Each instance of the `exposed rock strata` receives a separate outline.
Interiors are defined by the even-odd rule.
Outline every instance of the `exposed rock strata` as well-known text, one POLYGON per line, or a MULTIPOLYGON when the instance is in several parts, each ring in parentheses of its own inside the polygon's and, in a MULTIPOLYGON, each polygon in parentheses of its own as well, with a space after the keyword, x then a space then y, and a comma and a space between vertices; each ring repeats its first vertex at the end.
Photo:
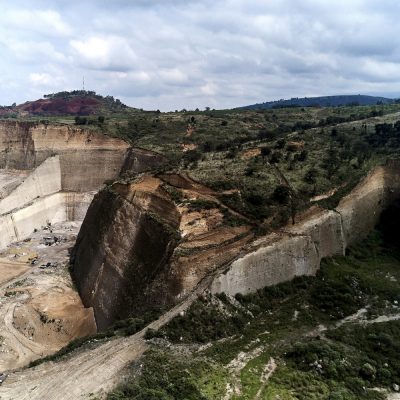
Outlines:
POLYGON ((138 184, 116 184, 111 188, 95 196, 84 221, 72 256, 73 274, 84 304, 94 308, 98 328, 103 329, 115 320, 125 318, 131 315, 134 308, 136 313, 142 311, 145 305, 148 310, 152 304, 159 304, 163 302, 158 296, 162 296, 162 282, 158 279, 163 273, 178 239, 179 214, 171 200, 161 187, 161 182, 154 178, 138 184))
POLYGON ((72 198, 70 193, 59 192, 54 194, 37 199, 30 204, 22 208, 14 210, 11 212, 0 216, 0 250, 12 243, 22 240, 31 235, 34 230, 51 223, 52 224, 60 222, 75 220, 82 220, 91 201, 93 195, 86 193, 73 194, 72 198))
POLYGON ((376 225, 383 210, 395 199, 400 197, 400 163, 391 160, 387 165, 375 168, 349 195, 343 198, 336 209, 332 211, 317 209, 297 224, 286 228, 279 235, 273 234, 253 244, 253 248, 246 255, 235 260, 224 273, 215 278, 211 286, 211 292, 216 293, 224 292, 231 295, 238 293, 246 294, 267 286, 274 285, 301 275, 314 275, 318 269, 322 258, 345 253, 346 246, 365 237, 376 225))
POLYGON ((83 219, 94 193, 108 180, 113 180, 118 177, 125 162, 129 146, 126 142, 91 131, 65 125, 49 125, 38 123, 13 121, 0 123, 0 168, 19 172, 21 178, 10 181, 10 189, 5 188, 3 197, 0 201, 0 249, 15 241, 21 240, 32 233, 34 229, 50 223, 72 220, 83 219))
MULTIPOLYGON (((91 163, 99 164, 98 157, 104 162, 110 154, 110 163, 117 159, 114 154, 119 154, 119 169, 122 164, 129 145, 121 139, 112 138, 95 132, 65 125, 50 125, 28 122, 1 122, 0 127, 0 168, 15 169, 32 169, 37 167, 50 157, 59 154, 63 163, 74 168, 80 167, 76 163, 71 165, 77 153, 81 153, 80 164, 86 164, 87 176, 93 171, 91 163), (72 161, 68 162, 70 156, 72 161)), ((69 173, 74 175, 74 169, 69 169, 69 173)))
POLYGON ((130 171, 136 173, 141 173, 158 167, 162 165, 166 162, 166 158, 162 155, 158 153, 147 150, 135 147, 129 150, 126 156, 124 164, 122 170, 122 172, 130 171))
POLYGON ((138 316, 154 307, 170 306, 192 291, 201 280, 221 266, 233 260, 240 249, 250 241, 252 237, 248 226, 232 227, 223 224, 223 215, 218 207, 206 210, 191 210, 185 204, 191 199, 212 199, 212 191, 183 177, 169 175, 159 179, 145 174, 134 183, 116 183, 110 188, 96 195, 84 221, 73 252, 73 275, 85 306, 94 308, 96 320, 99 329, 104 329, 118 319, 134 316, 138 316), (176 205, 165 188, 166 182, 173 183, 183 198, 181 205, 176 205))

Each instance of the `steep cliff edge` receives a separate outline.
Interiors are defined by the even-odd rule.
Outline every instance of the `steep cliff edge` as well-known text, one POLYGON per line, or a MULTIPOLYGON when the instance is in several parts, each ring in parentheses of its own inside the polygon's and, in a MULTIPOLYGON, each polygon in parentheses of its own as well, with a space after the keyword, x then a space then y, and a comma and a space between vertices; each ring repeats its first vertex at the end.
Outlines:
POLYGON ((350 194, 343 198, 335 210, 324 210, 316 207, 308 210, 296 225, 284 228, 279 233, 270 235, 255 242, 246 255, 235 260, 224 273, 215 278, 211 286, 211 292, 216 293, 224 292, 231 295, 251 293, 266 286, 274 285, 301 275, 314 275, 318 269, 322 258, 344 253, 348 245, 367 236, 377 223, 383 210, 396 199, 400 197, 400 161, 390 161, 384 166, 376 167, 350 194))
MULTIPOLYGON (((131 315, 133 309, 137 315, 146 308, 150 309, 152 305, 160 305, 164 300, 153 293, 161 283, 158 279, 166 266, 179 237, 177 230, 179 223, 179 214, 174 205, 162 188, 159 180, 152 178, 142 182, 125 185, 117 183, 95 196, 82 225, 72 257, 73 268, 72 273, 84 304, 94 308, 96 320, 99 329, 103 329, 115 320, 125 318, 131 315)), ((164 291, 161 287, 157 291, 164 291)))
POLYGON ((114 179, 119 175, 130 145, 123 140, 109 137, 105 135, 84 129, 63 125, 51 125, 29 122, 9 122, 5 121, 0 124, 0 169, 30 170, 37 167, 50 157, 59 154, 61 169, 61 184, 63 190, 85 192, 98 189, 105 180, 114 179))
POLYGON ((139 315, 155 306, 171 306, 190 293, 204 277, 216 274, 210 288, 213 293, 224 292, 231 295, 238 293, 249 293, 263 287, 279 283, 300 275, 314 275, 318 269, 322 258, 344 253, 349 244, 367 235, 376 224, 382 211, 395 199, 400 197, 400 162, 390 162, 386 165, 375 168, 350 194, 343 199, 335 210, 327 210, 314 206, 299 217, 299 222, 268 235, 254 240, 249 226, 244 222, 239 226, 230 226, 224 223, 223 213, 229 212, 215 199, 213 191, 181 175, 165 175, 157 178, 147 175, 130 184, 116 183, 109 189, 99 193, 90 207, 77 241, 73 254, 73 274, 84 304, 94 308, 99 329, 104 329, 117 319, 139 315), (194 204, 207 204, 205 208, 195 208, 194 204), (171 197, 171 185, 176 192, 171 197))
POLYGON ((137 316, 156 307, 171 306, 184 296, 192 291, 201 280, 222 265, 232 260, 244 245, 253 238, 249 226, 226 226, 223 215, 217 203, 211 203, 211 191, 192 182, 188 178, 172 175, 167 175, 157 178, 145 174, 132 183, 116 183, 96 195, 87 213, 72 254, 72 274, 85 306, 94 308, 96 320, 99 329, 104 329, 118 319, 137 316), (190 205, 206 200, 210 202, 207 210, 196 210, 190 205), (175 202, 172 194, 182 197, 175 202))

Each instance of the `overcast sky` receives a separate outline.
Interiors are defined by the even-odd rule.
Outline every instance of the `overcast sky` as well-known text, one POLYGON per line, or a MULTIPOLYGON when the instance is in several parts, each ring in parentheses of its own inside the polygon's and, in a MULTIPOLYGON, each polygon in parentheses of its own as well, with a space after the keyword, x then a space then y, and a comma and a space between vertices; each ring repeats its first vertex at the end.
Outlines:
POLYGON ((0 104, 5 105, 40 98, 45 94, 65 90, 81 89, 83 75, 86 89, 119 98, 128 105, 148 109, 174 110, 184 108, 226 108, 283 98, 340 94, 370 94, 400 97, 400 0, 157 0, 12 0, 0 0, 0 83, 1 87, 0 104))

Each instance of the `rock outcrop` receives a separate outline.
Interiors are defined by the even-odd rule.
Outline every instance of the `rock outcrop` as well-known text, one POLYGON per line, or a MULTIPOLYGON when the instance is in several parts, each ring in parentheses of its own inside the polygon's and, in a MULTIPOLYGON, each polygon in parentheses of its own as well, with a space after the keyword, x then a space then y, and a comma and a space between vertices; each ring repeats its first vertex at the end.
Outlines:
POLYGON ((116 184, 96 195, 83 222, 71 260, 73 265, 72 272, 84 305, 94 308, 98 328, 103 329, 117 319, 122 319, 132 315, 132 309, 139 315, 141 311, 151 309, 151 305, 159 305, 166 302, 164 286, 162 279, 170 257, 179 239, 178 228, 180 221, 180 216, 174 204, 161 186, 161 181, 155 178, 150 178, 142 182, 129 184, 116 184))
POLYGON ((162 155, 158 153, 148 150, 143 149, 136 147, 131 147, 126 156, 124 164, 122 169, 122 173, 126 172, 141 173, 162 166, 166 162, 166 158, 162 155))
POLYGON ((230 295, 251 293, 266 286, 274 285, 301 275, 314 275, 318 269, 322 258, 337 255, 344 253, 348 245, 367 236, 378 222, 382 212, 391 202, 400 197, 400 161, 389 161, 386 165, 375 168, 350 194, 343 198, 336 209, 331 211, 313 208, 306 213, 298 224, 288 227, 277 234, 270 235, 256 242, 246 255, 237 259, 228 267, 224 273, 215 278, 211 286, 211 292, 216 293, 224 292, 230 295))
POLYGON ((33 230, 47 224, 72 220, 82 220, 96 191, 108 180, 112 180, 118 177, 124 164, 130 146, 126 142, 87 130, 63 125, 49 125, 38 123, 6 122, 0 123, 0 167, 3 181, 10 177, 9 190, 4 189, 3 196, 0 200, 0 248, 3 248, 12 242, 21 240, 31 234, 33 230))
POLYGON ((131 183, 117 183, 97 194, 87 213, 72 254, 72 274, 85 307, 93 307, 98 328, 105 329, 116 320, 140 315, 155 308, 168 307, 193 290, 200 281, 221 266, 234 259, 238 251, 253 238, 249 226, 232 227, 223 224, 224 217, 216 202, 215 207, 205 210, 191 210, 188 204, 193 200, 200 199, 210 201, 216 201, 211 190, 184 177, 175 175, 166 175, 156 178, 149 175, 143 175, 131 183), (166 187, 175 192, 175 196, 182 196, 176 205, 166 187))
POLYGON ((115 179, 120 172, 130 145, 120 139, 113 138, 91 131, 65 125, 50 125, 26 122, 1 122, 0 127, 0 169, 32 170, 37 167, 50 157, 57 154, 60 158, 62 190, 85 192, 98 189, 105 180, 115 179))

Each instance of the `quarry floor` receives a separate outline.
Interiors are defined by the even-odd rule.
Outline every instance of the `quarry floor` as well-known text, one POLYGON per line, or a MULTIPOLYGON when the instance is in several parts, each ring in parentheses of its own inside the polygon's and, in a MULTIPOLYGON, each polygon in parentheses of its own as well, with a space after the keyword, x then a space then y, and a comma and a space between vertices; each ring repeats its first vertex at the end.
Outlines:
POLYGON ((53 226, 43 227, 22 242, 12 244, 0 253, 0 372, 4 372, 25 366, 36 359, 55 352, 65 345, 77 336, 83 336, 96 332, 92 309, 84 309, 79 296, 73 286, 68 269, 68 251, 74 243, 80 226, 80 222, 67 222, 53 226))

